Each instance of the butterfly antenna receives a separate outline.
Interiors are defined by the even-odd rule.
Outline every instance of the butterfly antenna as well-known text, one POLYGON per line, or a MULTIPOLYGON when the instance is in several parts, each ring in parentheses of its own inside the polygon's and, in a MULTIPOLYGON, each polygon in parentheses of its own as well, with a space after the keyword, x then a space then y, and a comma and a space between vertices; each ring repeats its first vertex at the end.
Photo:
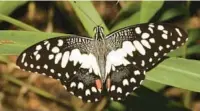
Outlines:
MULTIPOLYGON (((75 6, 78 7, 79 10, 83 13, 85 13, 83 14, 87 16, 87 19, 88 17, 90 21, 91 21, 97 26, 96 22, 92 20, 92 18, 88 15, 86 15, 88 14, 84 12, 81 7, 78 6, 78 4, 75 6)), ((74 3, 76 3, 75 0, 74 3)))

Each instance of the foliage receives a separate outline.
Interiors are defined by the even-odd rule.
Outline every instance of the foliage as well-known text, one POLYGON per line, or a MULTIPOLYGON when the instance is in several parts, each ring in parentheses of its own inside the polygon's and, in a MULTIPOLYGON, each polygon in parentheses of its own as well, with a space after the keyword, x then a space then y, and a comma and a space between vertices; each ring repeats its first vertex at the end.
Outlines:
MULTIPOLYGON (((200 52, 199 48, 200 46, 194 43, 199 39, 200 29, 187 29, 189 36, 189 40, 187 44, 183 47, 168 55, 173 57, 163 62, 157 67, 151 71, 147 73, 147 82, 143 85, 145 86, 135 92, 136 96, 130 97, 133 99, 129 99, 121 104, 112 102, 107 110, 110 111, 119 109, 124 110, 127 108, 129 111, 131 107, 139 105, 139 103, 149 107, 144 107, 140 109, 146 110, 150 109, 155 110, 178 110, 183 110, 181 106, 158 94, 157 92, 166 85, 169 85, 193 91, 200 92, 199 83, 200 85, 200 71, 197 66, 200 65, 200 62, 196 60, 190 60, 183 58, 189 55, 200 52), (148 106, 147 102, 153 99, 153 107, 148 106), (184 57, 182 58, 176 58, 178 57, 184 57), (157 85, 151 85, 155 83, 157 85), (160 99, 154 99, 158 97, 160 99), (127 102, 131 102, 130 104, 127 102), (152 97, 150 96, 155 95, 152 97)), ((189 13, 189 9, 188 5, 184 2, 175 2, 177 7, 171 7, 170 4, 163 1, 155 2, 145 1, 134 3, 130 3, 128 7, 125 9, 122 8, 118 16, 111 23, 111 28, 108 28, 95 8, 91 2, 74 2, 70 1, 70 3, 81 22, 88 34, 92 37, 93 35, 93 29, 95 25, 101 24, 104 28, 107 34, 111 31, 130 25, 134 25, 139 23, 154 22, 164 22, 179 17, 185 18, 185 22, 187 20, 189 13), (133 9, 136 5, 137 9, 133 9), (128 17, 124 18, 125 14, 128 17), (131 13, 130 10, 134 10, 131 13)), ((16 25, 22 29, 29 30, 27 31, 14 31, 8 30, 4 31, 0 31, 0 55, 11 55, 18 54, 29 46, 35 43, 48 38, 62 35, 66 34, 58 33, 48 33, 40 32, 36 29, 23 23, 6 16, 16 8, 16 6, 0 12, 0 19, 16 25)), ((2 7, 7 7, 7 5, 0 4, 2 7)), ((138 107, 133 107, 139 111, 138 107)), ((19 6, 24 3, 18 3, 19 6)))

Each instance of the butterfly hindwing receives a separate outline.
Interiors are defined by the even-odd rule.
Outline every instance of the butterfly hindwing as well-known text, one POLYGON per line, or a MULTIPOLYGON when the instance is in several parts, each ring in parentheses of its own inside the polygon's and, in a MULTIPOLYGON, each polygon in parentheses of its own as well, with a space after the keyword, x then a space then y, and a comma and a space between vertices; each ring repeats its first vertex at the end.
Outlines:
POLYGON ((110 87, 108 87, 110 92, 110 97, 115 100, 122 99, 127 95, 126 92, 129 93, 136 87, 138 87, 138 83, 140 83, 144 78, 144 72, 152 69, 159 63, 164 60, 167 53, 175 49, 184 44, 187 40, 187 35, 185 31, 175 26, 169 24, 161 23, 152 23, 150 24, 141 24, 133 26, 126 27, 118 30, 110 34, 106 37, 106 41, 108 45, 108 47, 111 51, 108 53, 106 66, 107 70, 107 74, 111 79, 110 87), (136 84, 130 82, 130 78, 135 78, 136 84), (117 81, 113 78, 118 76, 122 78, 117 81), (117 88, 117 87, 121 87, 118 90, 121 90, 122 93, 117 93, 117 88), (116 86, 115 90, 112 91, 112 86, 116 86), (128 80, 128 83, 122 81, 125 81, 128 80), (137 73, 133 71, 138 70, 137 73), (122 72, 119 72, 121 68, 122 72), (127 70, 124 73, 123 70, 127 70), (124 84, 129 84, 127 85, 122 85, 124 84), (120 76, 123 75, 123 77, 120 76))
POLYGON ((101 94, 100 93, 97 89, 96 87, 95 80, 100 78, 98 74, 100 70, 96 69, 92 69, 92 68, 91 64, 96 64, 97 66, 97 63, 91 63, 92 62, 96 62, 95 59, 94 55, 90 53, 92 47, 90 45, 92 44, 93 40, 88 38, 76 36, 70 36, 68 37, 57 37, 42 41, 30 47, 23 52, 21 54, 18 58, 17 60, 17 64, 21 69, 25 69, 26 71, 37 72, 41 74, 44 74, 60 81, 62 84, 69 92, 82 99, 89 102, 97 101, 101 98, 101 94), (88 63, 88 59, 92 59, 90 58, 94 59, 88 63))
POLYGON ((111 71, 110 76, 111 84, 109 89, 108 90, 109 96, 111 100, 116 100, 114 101, 120 100, 124 100, 126 97, 127 96, 141 85, 145 77, 145 71, 141 69, 139 69, 133 65, 131 64, 124 66, 118 66, 114 68, 117 68, 113 71, 111 71))

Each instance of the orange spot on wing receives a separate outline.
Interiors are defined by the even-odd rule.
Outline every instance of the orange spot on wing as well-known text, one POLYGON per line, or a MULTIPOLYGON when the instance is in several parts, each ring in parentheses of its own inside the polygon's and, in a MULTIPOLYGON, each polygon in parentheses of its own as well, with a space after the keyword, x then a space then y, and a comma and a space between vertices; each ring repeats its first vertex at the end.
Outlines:
POLYGON ((95 81, 97 89, 102 89, 102 83, 100 79, 99 79, 95 80, 95 81))

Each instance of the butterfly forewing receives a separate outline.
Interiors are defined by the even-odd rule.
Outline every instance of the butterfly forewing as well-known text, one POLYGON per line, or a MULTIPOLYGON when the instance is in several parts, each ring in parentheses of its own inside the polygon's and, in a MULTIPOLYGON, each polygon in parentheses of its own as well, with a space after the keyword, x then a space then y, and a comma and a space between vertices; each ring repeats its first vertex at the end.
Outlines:
MULTIPOLYGON (((91 62, 96 62, 95 60, 88 62, 88 60, 87 59, 92 57, 95 59, 91 53, 89 51, 93 50, 92 43, 93 43, 92 39, 87 38, 78 36, 70 36, 68 37, 57 37, 42 41, 30 47, 23 52, 21 54, 18 58, 17 63, 17 64, 21 69, 25 69, 26 71, 37 72, 54 78, 60 80, 62 84, 67 90, 68 91, 78 97, 88 102, 91 102, 100 100, 101 96, 99 91, 98 91, 96 87, 95 80, 100 78, 98 74, 97 75, 98 71, 90 68, 91 64, 91 62)), ((95 64, 97 63, 92 63, 95 64)))
POLYGON ((185 43, 187 39, 187 35, 185 31, 175 26, 168 24, 158 23, 154 23, 156 24, 150 23, 152 24, 141 24, 120 29, 110 34, 106 38, 106 42, 108 43, 108 47, 111 51, 107 54, 107 65, 106 63, 107 70, 107 74, 111 79, 111 84, 109 88, 109 92, 111 99, 115 100, 119 100, 124 99, 123 97, 128 95, 129 93, 137 88, 144 78, 144 72, 152 69, 159 63, 164 60, 167 53, 177 48, 185 43), (115 79, 119 74, 119 80, 115 79), (134 78, 132 83, 129 79, 134 78))

